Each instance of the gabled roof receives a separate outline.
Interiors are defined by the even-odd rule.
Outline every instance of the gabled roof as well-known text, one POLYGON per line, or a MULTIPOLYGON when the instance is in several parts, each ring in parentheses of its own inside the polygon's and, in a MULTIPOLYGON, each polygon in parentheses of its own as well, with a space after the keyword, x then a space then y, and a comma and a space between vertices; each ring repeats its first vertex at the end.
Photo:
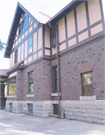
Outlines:
POLYGON ((40 12, 36 10, 35 11, 35 7, 31 5, 30 7, 29 3, 25 5, 26 7, 26 8, 24 7, 19 3, 18 2, 14 17, 10 31, 8 38, 7 45, 8 43, 8 45, 5 50, 4 57, 9 58, 10 56, 11 51, 13 44, 13 43, 17 29, 21 15, 21 14, 23 11, 29 15, 27 16, 30 16, 37 25, 40 23, 46 23, 51 17, 47 15, 42 12, 40 12))
MULTIPOLYGON (((17 6, 14 17, 11 27, 10 32, 9 34, 7 44, 10 46, 7 46, 5 50, 4 57, 9 58, 10 58, 11 48, 12 50, 13 43, 17 29, 21 15, 21 14, 23 11, 27 13, 33 20, 37 25, 40 23, 46 24, 55 19, 66 11, 66 9, 70 8, 76 1, 79 1, 77 0, 72 0, 72 2, 71 2, 59 12, 57 11, 59 11, 60 7, 61 9, 60 5, 56 7, 58 8, 55 11, 55 4, 53 1, 52 6, 50 10, 49 4, 47 7, 46 3, 43 2, 42 6, 41 6, 37 8, 35 6, 35 2, 33 3, 30 2, 32 1, 23 3, 22 4, 18 3, 17 6), (57 14, 56 15, 56 11, 58 12, 57 14)), ((57 4, 59 4, 58 2, 57 4)))
POLYGON ((26 3, 21 3, 23 4, 18 3, 19 7, 31 17, 34 21, 35 22, 38 24, 38 22, 45 24, 51 17, 51 16, 44 13, 42 13, 44 12, 39 9, 36 9, 34 4, 30 4, 32 3, 29 4, 27 1, 26 3), (25 6, 22 6, 23 5, 25 6))

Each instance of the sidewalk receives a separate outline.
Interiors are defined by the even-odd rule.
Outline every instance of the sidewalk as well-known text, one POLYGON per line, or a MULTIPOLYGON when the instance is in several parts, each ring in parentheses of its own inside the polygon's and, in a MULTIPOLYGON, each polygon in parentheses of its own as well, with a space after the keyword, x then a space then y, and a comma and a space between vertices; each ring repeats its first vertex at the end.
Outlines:
POLYGON ((65 119, 59 119, 51 117, 49 118, 45 118, 37 117, 29 115, 23 114, 16 114, 8 112, 7 112, 4 110, 0 110, 0 135, 105 135, 105 125, 102 125, 89 123, 78 121, 73 121, 65 119))

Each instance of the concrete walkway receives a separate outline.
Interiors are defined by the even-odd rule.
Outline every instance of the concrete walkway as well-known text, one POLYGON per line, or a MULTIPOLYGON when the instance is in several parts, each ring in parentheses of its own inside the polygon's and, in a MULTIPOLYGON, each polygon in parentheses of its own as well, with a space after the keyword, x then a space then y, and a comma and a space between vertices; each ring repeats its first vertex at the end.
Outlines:
POLYGON ((105 135, 105 125, 94 124, 90 123, 83 122, 64 119, 59 119, 51 117, 49 118, 42 118, 29 115, 23 114, 16 114, 4 111, 5 110, 0 110, 0 135, 105 135))

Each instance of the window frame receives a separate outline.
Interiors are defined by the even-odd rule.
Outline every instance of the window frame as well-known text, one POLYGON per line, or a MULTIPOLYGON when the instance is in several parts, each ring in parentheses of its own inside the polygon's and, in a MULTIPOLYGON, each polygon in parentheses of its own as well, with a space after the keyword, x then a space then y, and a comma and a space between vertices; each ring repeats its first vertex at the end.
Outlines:
POLYGON ((33 114, 33 104, 32 103, 29 103, 27 105, 28 106, 28 112, 29 114, 33 114), (32 110, 30 111, 30 110, 32 110), (30 108, 31 108, 31 109, 30 108))
POLYGON ((58 84, 57 71, 57 65, 52 67, 53 77, 53 83, 54 89, 53 87, 53 92, 58 92, 58 84))
POLYGON ((28 55, 32 54, 33 50, 33 35, 31 35, 28 39, 28 48, 27 46, 28 55), (30 45, 29 42, 30 38, 32 38, 32 43, 30 45), (29 51, 29 47, 31 46, 32 51, 30 53, 29 51))
POLYGON ((28 71, 28 92, 29 94, 33 94, 34 93, 34 71, 30 71, 29 73, 28 71), (31 73, 33 72, 33 81, 31 82, 30 83, 29 78, 30 76, 29 77, 30 73, 31 73), (33 84, 33 91, 31 93, 30 90, 30 85, 33 84))
POLYGON ((20 24, 19 24, 19 37, 28 28, 29 25, 29 16, 27 15, 25 16, 25 14, 23 16, 25 16, 24 19, 20 22, 20 24), (26 24, 28 24, 26 25, 26 24), (27 26, 27 27, 26 27, 27 26))
MULTIPOLYGON (((13 76, 12 78, 9 78, 9 91, 8 91, 8 94, 9 96, 15 96, 16 95, 16 87, 14 87, 13 85, 16 84, 16 76, 13 76), (11 83, 11 87, 13 86, 13 90, 10 90, 10 83, 11 83), (13 92, 13 94, 10 94, 10 91, 13 92), (15 83, 14 83, 14 79, 15 79, 15 83), (15 92, 14 92, 15 91, 15 92)), ((12 89, 12 88, 11 88, 12 89)))
POLYGON ((56 46, 56 30, 52 29, 51 30, 51 45, 52 47, 56 46), (53 41, 53 37, 55 41, 54 43, 53 41))
POLYGON ((59 105, 57 104, 53 104, 53 113, 54 115, 58 115, 59 113, 59 105))
POLYGON ((16 49, 15 52, 15 56, 14 63, 16 64, 18 61, 18 49, 16 49))
POLYGON ((81 77, 82 85, 82 96, 85 96, 83 97, 88 96, 93 96, 94 95, 93 86, 93 78, 92 71, 89 72, 81 73, 81 77), (83 76, 86 74, 91 74, 92 79, 91 80, 91 84, 83 84, 83 76), (89 95, 85 95, 85 94, 84 88, 88 87, 92 88, 92 92, 93 94, 91 95, 87 94, 89 95))

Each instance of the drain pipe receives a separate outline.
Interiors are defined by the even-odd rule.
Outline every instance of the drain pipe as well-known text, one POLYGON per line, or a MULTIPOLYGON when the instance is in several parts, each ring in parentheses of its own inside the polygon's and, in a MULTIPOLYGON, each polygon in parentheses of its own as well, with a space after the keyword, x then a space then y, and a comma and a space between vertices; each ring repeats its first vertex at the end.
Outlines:
POLYGON ((56 43, 57 51, 56 55, 57 59, 57 67, 58 71, 57 75, 58 81, 58 107, 59 117, 60 119, 60 61, 59 54, 59 50, 58 37, 58 29, 53 27, 53 25, 52 27, 50 23, 49 22, 49 27, 55 30, 56 30, 56 43))

